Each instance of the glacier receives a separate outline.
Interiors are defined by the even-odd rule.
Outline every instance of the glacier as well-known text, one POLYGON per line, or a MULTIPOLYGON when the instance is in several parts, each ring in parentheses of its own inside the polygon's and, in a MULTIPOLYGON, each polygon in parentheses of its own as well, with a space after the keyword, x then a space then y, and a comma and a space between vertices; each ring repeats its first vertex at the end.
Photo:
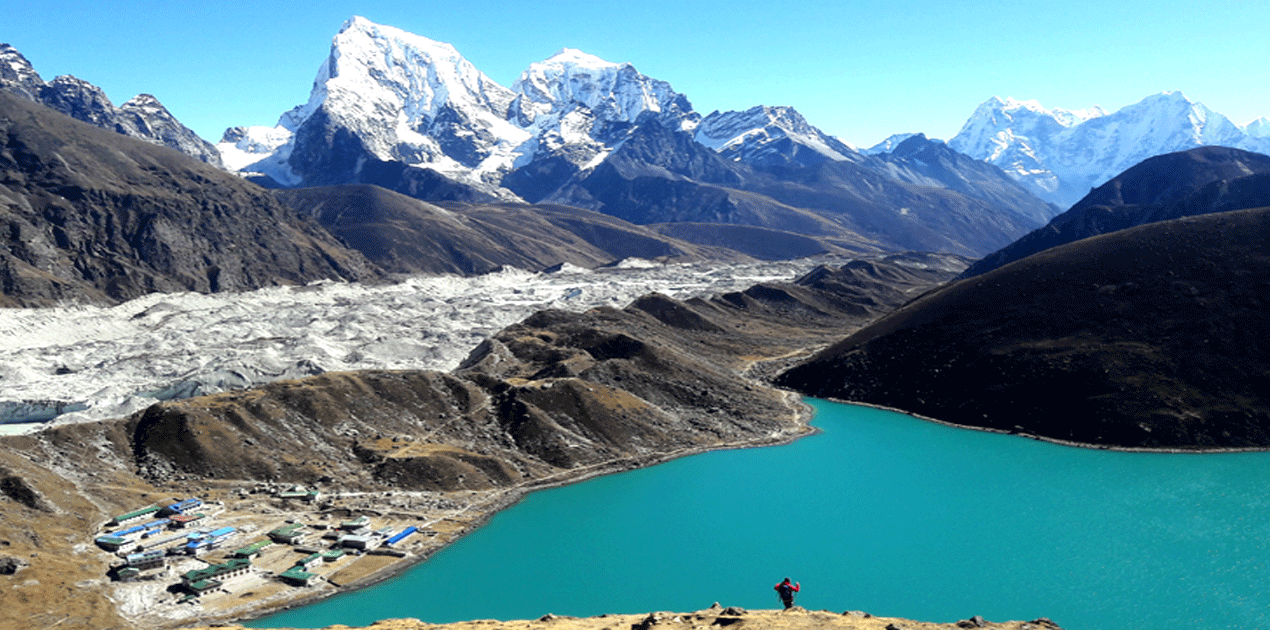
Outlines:
POLYGON ((416 276, 391 285, 322 282, 304 286, 267 288, 241 294, 153 294, 111 307, 74 305, 46 308, 0 310, 0 432, 21 433, 37 430, 47 422, 79 422, 126 416, 157 401, 252 387, 274 381, 333 371, 377 369, 452 370, 486 337, 544 308, 580 311, 600 306, 623 307, 638 297, 656 291, 679 299, 745 289, 758 282, 792 279, 826 260, 806 259, 796 261, 744 264, 664 264, 634 259, 594 271, 567 265, 553 273, 509 269, 482 276, 416 276))

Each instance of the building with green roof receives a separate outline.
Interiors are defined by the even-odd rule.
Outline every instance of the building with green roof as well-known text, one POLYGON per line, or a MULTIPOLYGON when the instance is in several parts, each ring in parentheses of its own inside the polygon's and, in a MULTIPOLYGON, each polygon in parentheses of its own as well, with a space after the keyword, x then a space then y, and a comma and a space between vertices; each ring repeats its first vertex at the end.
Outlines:
POLYGON ((114 517, 108 526, 114 527, 124 523, 148 517, 157 513, 162 509, 158 506, 150 506, 141 509, 114 517))
POLYGON ((259 555, 263 549, 275 544, 273 540, 267 539, 262 539, 242 548, 235 550, 232 554, 238 558, 250 558, 259 555))
POLYGON ((297 564, 278 576, 284 581, 297 586, 306 586, 311 585, 318 576, 305 570, 302 566, 297 564))
POLYGON ((193 592, 200 593, 219 585, 225 581, 249 573, 252 561, 248 558, 233 558, 224 563, 210 565, 202 569, 188 571, 182 575, 182 584, 193 592), (209 584, 216 581, 215 585, 209 584))
POLYGON ((287 544, 298 544, 302 542, 306 536, 305 525, 301 523, 296 523, 281 527, 273 530, 268 533, 269 538, 278 543, 287 544))

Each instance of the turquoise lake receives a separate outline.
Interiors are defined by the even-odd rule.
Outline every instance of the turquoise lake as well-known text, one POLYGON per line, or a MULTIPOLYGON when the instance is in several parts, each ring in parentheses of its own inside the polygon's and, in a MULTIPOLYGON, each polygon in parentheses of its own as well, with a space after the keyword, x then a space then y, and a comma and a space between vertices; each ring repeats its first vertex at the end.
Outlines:
POLYGON ((714 603, 760 610, 780 606, 771 587, 786 575, 804 585, 797 603, 809 609, 852 610, 946 623, 978 615, 996 621, 1050 618, 1068 630, 1153 628, 1270 628, 1270 497, 1270 452, 1192 455, 1112 452, 1066 447, 1018 437, 953 428, 882 410, 810 400, 822 433, 785 446, 708 453, 531 495, 469 536, 393 581, 249 623, 254 627, 321 627, 334 624, 366 625, 383 618, 412 617, 435 623, 474 619, 524 619, 542 616, 699 610, 714 603))

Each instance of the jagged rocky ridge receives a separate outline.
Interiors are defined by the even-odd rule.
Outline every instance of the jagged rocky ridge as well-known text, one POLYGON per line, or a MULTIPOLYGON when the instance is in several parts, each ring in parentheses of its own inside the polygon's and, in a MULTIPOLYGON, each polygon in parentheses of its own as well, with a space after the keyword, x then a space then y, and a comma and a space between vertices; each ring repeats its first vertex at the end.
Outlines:
POLYGON ((12 46, 0 42, 0 89, 47 106, 86 123, 155 144, 175 149, 204 162, 222 167, 220 153, 216 147, 179 122, 152 94, 139 94, 116 108, 99 87, 70 75, 56 77, 46 83, 26 58, 12 46))
POLYGON ((263 190, 219 169, 168 149, 97 128, 0 90, 0 224, 4 225, 0 262, 0 304, 7 306, 51 305, 64 301, 117 302, 155 291, 228 291, 280 284, 301 284, 320 279, 372 280, 382 275, 363 256, 341 245, 315 224, 300 218, 263 190))
POLYGON ((742 112, 713 112, 704 118, 696 128, 694 136, 698 142, 717 152, 726 159, 755 166, 812 166, 829 161, 849 160, 859 161, 863 158, 854 148, 816 128, 791 107, 757 106, 742 112))

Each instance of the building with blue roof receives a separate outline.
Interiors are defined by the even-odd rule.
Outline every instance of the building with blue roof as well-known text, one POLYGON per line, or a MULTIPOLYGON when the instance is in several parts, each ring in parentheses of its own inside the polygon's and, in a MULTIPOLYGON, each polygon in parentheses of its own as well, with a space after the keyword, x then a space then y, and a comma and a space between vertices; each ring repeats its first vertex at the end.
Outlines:
POLYGON ((160 511, 162 515, 184 514, 189 510, 197 509, 203 505, 202 499, 194 498, 189 498, 167 506, 160 511))
POLYGON ((419 530, 416 526, 410 526, 401 532, 389 538, 385 544, 388 546, 392 546, 419 530))

